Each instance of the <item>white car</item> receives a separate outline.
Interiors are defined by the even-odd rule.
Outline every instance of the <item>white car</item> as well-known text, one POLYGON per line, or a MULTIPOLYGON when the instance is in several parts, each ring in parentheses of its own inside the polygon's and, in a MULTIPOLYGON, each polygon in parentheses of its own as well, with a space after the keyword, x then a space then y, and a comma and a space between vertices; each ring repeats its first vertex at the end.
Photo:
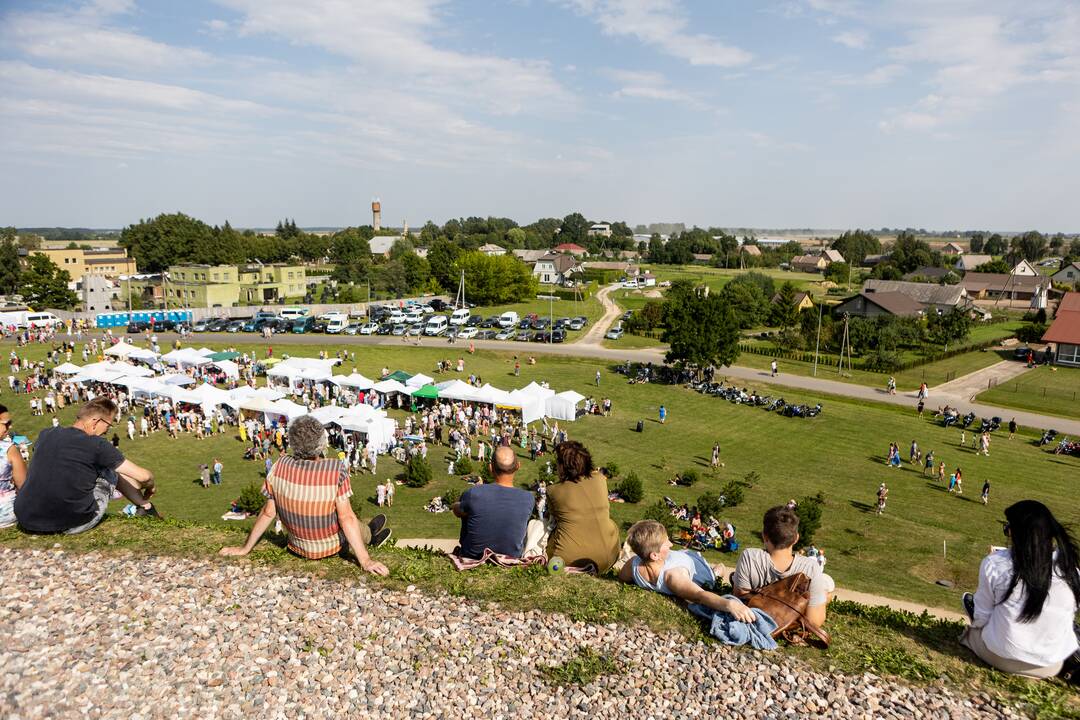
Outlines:
POLYGON ((461 339, 470 339, 476 337, 479 332, 478 328, 474 326, 462 327, 458 332, 455 333, 455 337, 461 339))
POLYGON ((498 340, 509 340, 514 338, 517 333, 516 328, 508 328, 503 330, 496 334, 495 338, 498 340))
POLYGON ((605 335, 606 339, 614 340, 618 340, 622 337, 624 330, 620 327, 614 327, 608 331, 605 335))
POLYGON ((379 327, 377 323, 369 322, 360 326, 359 330, 359 334, 364 335, 371 335, 377 333, 379 327))

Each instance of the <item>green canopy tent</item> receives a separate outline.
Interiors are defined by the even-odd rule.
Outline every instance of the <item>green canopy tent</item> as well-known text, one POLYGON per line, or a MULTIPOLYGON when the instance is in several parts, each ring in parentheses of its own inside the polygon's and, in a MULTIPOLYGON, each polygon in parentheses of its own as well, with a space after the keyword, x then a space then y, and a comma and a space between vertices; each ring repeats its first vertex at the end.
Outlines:
POLYGON ((412 397, 424 399, 438 399, 438 389, 435 385, 429 384, 424 386, 423 386, 412 393, 412 397))
POLYGON ((240 357, 240 352, 221 351, 207 356, 209 360, 216 362, 216 361, 227 360, 234 360, 240 357))
POLYGON ((397 370, 381 378, 381 380, 395 380, 403 384, 404 384, 413 376, 401 370, 397 370))

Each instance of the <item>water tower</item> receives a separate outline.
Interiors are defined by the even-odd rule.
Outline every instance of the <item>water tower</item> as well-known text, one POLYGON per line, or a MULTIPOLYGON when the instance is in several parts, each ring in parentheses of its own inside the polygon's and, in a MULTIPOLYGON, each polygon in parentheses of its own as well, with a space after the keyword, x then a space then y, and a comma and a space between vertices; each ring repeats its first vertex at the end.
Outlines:
POLYGON ((372 223, 374 231, 378 232, 381 228, 381 204, 378 198, 376 198, 371 203, 373 223, 372 223))

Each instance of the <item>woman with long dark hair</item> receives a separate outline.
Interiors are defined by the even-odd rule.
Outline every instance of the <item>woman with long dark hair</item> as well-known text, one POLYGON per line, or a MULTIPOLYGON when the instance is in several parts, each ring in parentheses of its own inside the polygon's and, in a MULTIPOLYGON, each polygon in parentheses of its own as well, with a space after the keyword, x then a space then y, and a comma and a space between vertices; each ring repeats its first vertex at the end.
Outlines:
POLYGON ((1063 665, 1079 649, 1073 621, 1080 603, 1080 574, 1076 542, 1045 505, 1033 500, 1023 500, 1006 509, 1004 531, 1010 547, 993 552, 981 562, 979 583, 976 594, 964 593, 963 602, 971 621, 960 641, 988 664, 1004 672, 1038 678, 1054 677, 1061 672, 1063 665))
POLYGON ((618 528, 610 518, 607 482, 604 476, 594 468, 590 452, 580 442, 568 441, 555 446, 559 482, 549 486, 547 490, 547 503, 554 525, 548 540, 546 553, 548 557, 560 556, 569 565, 583 567, 593 563, 601 575, 618 560, 620 548, 618 528))
POLYGON ((14 506, 15 494, 22 486, 26 476, 26 466, 18 447, 14 443, 10 432, 13 420, 11 414, 6 406, 0 404, 0 528, 7 527, 15 524, 14 506))

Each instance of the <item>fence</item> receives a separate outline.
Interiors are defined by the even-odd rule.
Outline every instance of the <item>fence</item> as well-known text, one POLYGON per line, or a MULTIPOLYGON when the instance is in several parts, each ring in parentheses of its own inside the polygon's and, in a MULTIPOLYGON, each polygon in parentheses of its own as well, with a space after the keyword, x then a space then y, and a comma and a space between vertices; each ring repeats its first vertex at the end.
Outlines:
MULTIPOLYGON (((899 363, 894 369, 882 370, 868 367, 862 358, 852 358, 853 369, 886 374, 912 370, 922 366, 948 359, 973 351, 983 350, 1000 345, 1001 339, 961 345, 947 351, 926 355, 916 359, 899 363)), ((802 362, 814 362, 814 353, 810 351, 784 349, 741 343, 739 346, 740 352, 761 355, 802 362)), ((840 356, 834 354, 818 353, 818 364, 839 366, 840 356)))
POLYGON ((1030 386, 1018 381, 1007 381, 1003 384, 999 383, 997 379, 988 379, 986 390, 997 389, 1010 392, 1023 393, 1030 397, 1055 398, 1076 402, 1080 396, 1080 390, 1063 390, 1059 388, 1043 386, 1030 386))

